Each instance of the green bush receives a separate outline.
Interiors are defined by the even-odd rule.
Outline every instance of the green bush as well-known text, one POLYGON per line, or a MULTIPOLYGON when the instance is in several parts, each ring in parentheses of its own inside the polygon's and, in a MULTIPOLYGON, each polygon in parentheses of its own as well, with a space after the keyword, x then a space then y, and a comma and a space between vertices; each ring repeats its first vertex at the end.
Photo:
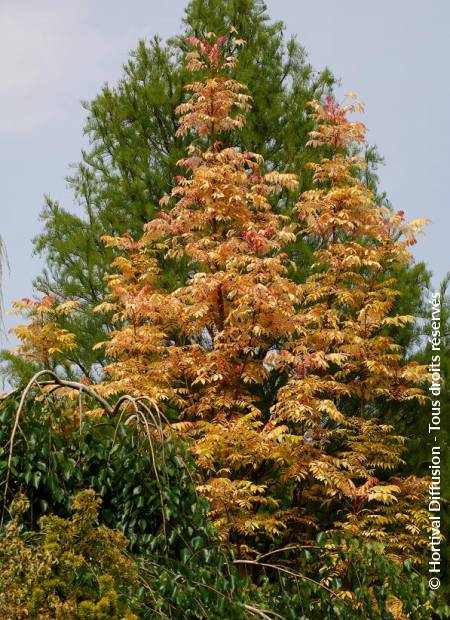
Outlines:
POLYGON ((389 559, 380 545, 334 535, 320 535, 314 549, 299 548, 282 552, 273 548, 267 558, 236 564, 230 552, 222 549, 207 516, 207 502, 196 493, 195 469, 186 446, 173 438, 150 437, 146 429, 130 418, 126 424, 124 416, 88 418, 76 423, 60 404, 57 408, 49 401, 30 401, 23 411, 14 441, 7 490, 6 485, 11 434, 18 403, 9 398, 0 408, 0 473, 3 522, 1 546, 0 608, 2 618, 51 618, 58 608, 59 618, 101 619, 168 618, 175 620, 234 620, 259 617, 305 620, 350 619, 393 620, 407 616, 418 620, 432 618, 432 604, 438 617, 450 617, 428 591, 426 582, 409 563, 399 564, 389 559), (23 611, 8 615, 9 604, 23 611))
MULTIPOLYGON (((259 581, 259 606, 278 611, 285 620, 359 620, 363 618, 375 620, 431 619, 438 606, 437 598, 429 594, 427 581, 415 571, 410 562, 398 563, 388 558, 382 544, 358 540, 348 535, 329 534, 328 536, 319 535, 316 548, 295 550, 295 556, 283 556, 282 560, 266 567, 259 581), (275 572, 277 580, 272 579, 275 572)), ((443 613, 442 617, 450 617, 443 613)))
MULTIPOLYGON (((135 422, 126 424, 123 416, 92 418, 87 417, 79 424, 74 424, 71 417, 65 417, 62 407, 56 408, 49 402, 30 401, 23 412, 13 446, 13 455, 6 500, 0 505, 7 523, 9 517, 7 505, 18 492, 24 492, 30 504, 22 516, 23 529, 36 531, 41 517, 51 514, 53 518, 68 518, 71 512, 73 496, 84 488, 92 489, 102 500, 99 509, 99 521, 107 527, 120 530, 130 542, 129 549, 139 561, 143 579, 149 584, 150 600, 145 603, 149 617, 192 618, 243 618, 243 595, 238 592, 235 570, 231 563, 231 556, 221 549, 212 527, 207 518, 207 503, 196 491, 195 471, 185 446, 171 438, 150 440, 146 431, 135 422)), ((5 481, 8 465, 9 441, 18 403, 10 399, 0 411, 0 479, 5 481)), ((140 600, 147 600, 144 591, 140 600)))
POLYGON ((91 489, 78 493, 73 503, 74 515, 69 519, 53 516, 41 517, 42 531, 31 536, 20 532, 19 519, 29 508, 28 500, 20 493, 12 503, 12 518, 0 543, 0 608, 4 618, 25 618, 39 620, 63 619, 98 620, 137 620, 138 616, 132 613, 129 606, 138 607, 139 582, 136 562, 126 555, 127 540, 120 532, 98 524, 98 508, 101 501, 91 489))

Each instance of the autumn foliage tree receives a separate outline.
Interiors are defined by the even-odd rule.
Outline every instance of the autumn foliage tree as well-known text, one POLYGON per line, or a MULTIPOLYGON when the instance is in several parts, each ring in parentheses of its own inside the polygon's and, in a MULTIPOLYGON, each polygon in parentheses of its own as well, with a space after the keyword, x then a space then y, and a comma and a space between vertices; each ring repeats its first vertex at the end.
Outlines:
POLYGON ((171 210, 148 224, 143 238, 136 244, 127 238, 106 240, 110 245, 131 246, 132 252, 116 261, 121 273, 110 278, 113 299, 118 303, 118 317, 125 322, 107 344, 107 352, 119 358, 108 369, 114 382, 104 389, 144 391, 176 408, 182 430, 190 429, 197 438, 195 449, 200 464, 206 473, 203 489, 211 502, 212 512, 225 537, 235 539, 261 531, 274 534, 283 529, 283 522, 273 514, 279 502, 270 489, 277 466, 278 430, 269 425, 269 404, 261 394, 272 373, 264 361, 275 343, 292 335, 295 328, 296 285, 287 278, 287 259, 280 249, 295 239, 292 224, 273 211, 269 198, 296 186, 294 175, 273 172, 263 173, 261 156, 234 148, 223 148, 219 140, 221 133, 242 127, 250 98, 243 85, 226 76, 226 71, 234 65, 234 57, 222 58, 221 47, 226 39, 212 36, 206 42, 190 39, 196 50, 187 56, 191 70, 207 72, 207 79, 188 85, 191 98, 177 109, 181 117, 179 133, 197 135, 196 144, 191 145, 187 158, 180 162, 190 176, 180 178, 170 197, 163 198, 163 204, 176 200, 171 210), (155 256, 159 251, 172 259, 187 260, 195 269, 184 286, 170 294, 158 289, 155 256))
POLYGON ((335 504, 345 507, 346 519, 339 518, 341 526, 356 535, 374 537, 411 554, 423 534, 426 523, 426 513, 416 507, 423 505, 423 481, 413 478, 402 480, 398 478, 382 483, 387 471, 394 471, 401 463, 403 437, 395 436, 393 427, 377 421, 379 402, 387 402, 391 412, 397 403, 414 400, 423 403, 426 398, 421 388, 427 381, 427 368, 413 362, 404 363, 401 348, 387 332, 391 326, 400 327, 415 319, 411 316, 391 315, 398 292, 392 274, 412 261, 408 249, 424 221, 420 219, 405 225, 403 212, 394 213, 375 203, 372 192, 360 181, 356 172, 364 167, 363 160, 347 155, 353 145, 364 143, 365 126, 361 123, 349 121, 348 113, 363 111, 360 103, 339 104, 328 97, 324 103, 311 102, 316 129, 311 134, 311 147, 326 147, 331 155, 317 164, 312 164, 314 189, 303 194, 296 210, 304 234, 316 239, 318 245, 312 272, 298 289, 301 300, 300 311, 303 321, 300 338, 286 344, 278 357, 278 365, 286 370, 289 379, 278 395, 278 401, 272 410, 275 423, 285 423, 311 445, 327 446, 322 455, 303 466, 301 461, 294 466, 293 474, 300 480, 300 493, 304 492, 305 481, 311 473, 323 483, 329 510, 335 504), (392 540, 392 527, 398 528, 400 521, 403 526, 392 540))
MULTIPOLYGON (((409 250, 423 221, 405 223, 404 214, 383 207, 363 180, 365 162, 354 154, 365 150, 365 126, 349 116, 363 109, 353 97, 341 104, 330 98, 312 101, 310 146, 327 155, 311 157, 312 189, 302 193, 294 209, 285 209, 299 185, 296 175, 278 171, 259 154, 231 144, 241 134, 252 100, 245 86, 234 78, 237 51, 243 44, 232 28, 228 36, 190 37, 187 67, 195 76, 178 111, 178 138, 191 142, 185 157, 176 163, 185 175, 177 177, 171 193, 162 197, 158 215, 147 224, 140 240, 129 235, 102 237, 115 259, 108 279, 109 294, 96 309, 112 317, 113 330, 100 345, 110 361, 96 393, 84 383, 63 382, 53 373, 57 389, 45 382, 45 396, 55 398, 81 424, 83 404, 83 389, 100 404, 94 414, 121 412, 113 443, 124 419, 136 425, 136 437, 150 437, 150 454, 156 473, 161 465, 154 454, 164 454, 171 438, 185 439, 196 462, 188 474, 208 501, 209 513, 224 546, 233 550, 240 571, 239 601, 229 601, 239 618, 248 611, 259 616, 262 609, 282 610, 288 618, 360 617, 429 618, 431 608, 420 575, 411 576, 426 545, 428 520, 424 507, 425 480, 398 474, 405 454, 404 439, 395 429, 395 411, 405 403, 424 403, 427 368, 406 359, 394 332, 414 319, 396 312, 398 292, 395 278, 411 261, 409 250), (304 277, 298 278, 292 257, 295 246, 305 238, 315 250, 304 277), (167 287, 164 265, 179 266, 181 286, 167 287), (148 405, 148 419, 139 415, 139 404, 148 405), (156 435, 150 432, 157 411, 156 435)), ((48 365, 70 375, 77 338, 60 324, 75 306, 46 296, 38 301, 23 300, 16 305, 30 322, 15 329, 21 343, 18 356, 39 368, 48 365)), ((99 472, 111 483, 113 447, 107 457, 108 465, 99 472)), ((9 445, 10 455, 21 422, 17 412, 9 445)), ((14 478, 12 457, 6 463, 7 483, 14 478)), ((162 505, 169 490, 157 486, 162 505)), ((130 513, 132 528, 143 520, 130 513)), ((183 601, 177 599, 177 610, 184 610, 183 601)), ((144 503, 138 483, 136 497, 144 503)))
POLYGON ((13 303, 13 309, 12 313, 26 321, 10 330, 20 343, 11 351, 2 351, 0 359, 4 364, 2 374, 14 379, 13 383, 24 386, 35 373, 45 369, 56 370, 62 375, 70 375, 74 361, 73 356, 78 345, 75 336, 65 325, 68 319, 76 310, 79 304, 74 300, 62 301, 55 297, 49 295, 33 299, 24 298, 13 303))
POLYGON ((377 421, 377 403, 425 399, 420 386, 426 379, 424 367, 403 361, 402 353, 388 333, 389 326, 402 326, 413 317, 391 315, 397 292, 392 272, 410 259, 408 250, 421 223, 404 224, 403 215, 380 206, 357 173, 364 163, 349 154, 354 146, 364 144, 364 125, 348 119, 348 113, 360 111, 359 104, 340 105, 331 99, 312 103, 314 127, 309 146, 325 148, 330 154, 313 167, 315 189, 303 194, 291 218, 276 208, 297 185, 295 176, 268 169, 260 155, 224 145, 222 134, 241 128, 252 100, 243 85, 228 76, 236 57, 222 55, 225 39, 210 33, 205 41, 191 37, 192 52, 187 55, 188 68, 201 76, 187 87, 188 100, 179 107, 179 134, 193 138, 186 158, 178 163, 186 170, 169 196, 162 198, 162 214, 148 224, 142 238, 136 242, 127 237, 105 239, 125 253, 116 260, 117 273, 109 277, 111 297, 100 309, 114 309, 117 329, 106 343, 107 353, 116 359, 108 368, 110 380, 101 388, 106 392, 147 393, 164 407, 175 428, 189 437, 202 475, 200 488, 210 501, 210 513, 225 540, 234 545, 241 557, 248 558, 266 544, 309 543, 318 531, 343 531, 383 543, 394 558, 416 557, 424 543, 426 516, 422 510, 424 481, 391 476, 402 462, 403 440, 392 427, 377 421), (304 234, 317 242, 314 268, 302 285, 294 282, 286 247, 304 234), (161 256, 188 265, 186 282, 171 293, 159 286, 161 256))
MULTIPOLYGON (((234 76, 251 87, 253 100, 251 113, 239 134, 239 144, 245 149, 257 150, 281 169, 299 172, 312 153, 305 148, 309 126, 306 111, 306 101, 332 90, 335 80, 328 69, 316 71, 311 65, 305 51, 294 38, 284 36, 284 23, 270 19, 264 0, 192 0, 187 3, 178 37, 164 41, 152 34, 152 25, 147 25, 145 41, 141 40, 124 60, 124 67, 117 82, 103 85, 93 99, 83 104, 86 114, 84 129, 87 139, 80 163, 72 167, 67 180, 77 207, 76 213, 54 197, 46 197, 40 216, 42 229, 34 240, 34 249, 44 260, 44 269, 34 283, 38 295, 53 295, 63 300, 78 300, 80 304, 77 312, 70 317, 70 330, 76 334, 78 346, 75 352, 79 375, 88 373, 94 382, 107 362, 103 349, 92 350, 93 345, 103 339, 112 322, 109 313, 92 312, 106 294, 104 278, 116 253, 100 242, 101 235, 120 236, 128 231, 135 240, 142 235, 143 225, 159 213, 158 200, 172 187, 174 178, 181 171, 175 164, 182 156, 187 141, 176 135, 177 117, 174 110, 184 97, 184 86, 191 78, 183 63, 187 36, 193 34, 202 38, 207 31, 226 32, 232 23, 247 42, 234 76)), ((180 283, 180 263, 172 265, 165 261, 163 277, 166 286, 173 288, 180 283)), ((310 173, 302 176, 302 187, 309 187, 310 173)))

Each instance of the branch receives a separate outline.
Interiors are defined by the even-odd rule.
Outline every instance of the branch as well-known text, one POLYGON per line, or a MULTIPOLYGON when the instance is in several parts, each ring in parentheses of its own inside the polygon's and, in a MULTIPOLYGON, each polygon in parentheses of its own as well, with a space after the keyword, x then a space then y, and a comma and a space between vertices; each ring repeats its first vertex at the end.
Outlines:
MULTIPOLYGON (((92 388, 89 386, 79 382, 61 379, 57 374, 50 370, 42 370, 33 376, 22 393, 21 403, 24 395, 26 396, 35 383, 39 387, 55 385, 56 389, 66 387, 86 392, 90 396, 95 399, 104 407, 108 414, 113 415, 114 413, 114 408, 101 396, 92 388), (40 382, 37 378, 43 375, 50 375, 53 380, 40 382)), ((22 391, 18 388, 0 396, 0 400, 5 400, 22 391)))
POLYGON ((326 590, 331 596, 335 597, 338 595, 333 591, 319 582, 315 580, 300 573, 295 572, 286 568, 276 565, 250 560, 234 560, 234 564, 248 564, 270 568, 286 573, 298 579, 303 579, 312 583, 326 590))

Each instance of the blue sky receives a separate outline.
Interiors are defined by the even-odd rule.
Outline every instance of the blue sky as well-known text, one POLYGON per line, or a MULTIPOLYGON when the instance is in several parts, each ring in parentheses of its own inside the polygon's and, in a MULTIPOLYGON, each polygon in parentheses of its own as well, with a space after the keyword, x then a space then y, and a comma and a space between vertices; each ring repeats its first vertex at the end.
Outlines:
MULTIPOLYGON (((113 83, 118 79, 129 52, 140 38, 148 38, 157 33, 164 38, 179 32, 185 1, 120 0, 4 0, 0 6, 0 171, 1 234, 9 256, 10 273, 4 276, 3 291, 5 306, 9 307, 13 299, 30 295, 32 278, 42 269, 39 260, 32 256, 31 238, 40 230, 39 215, 46 192, 69 208, 76 209, 64 179, 69 171, 69 164, 78 160, 84 141, 82 134, 84 113, 79 101, 93 98, 105 81, 113 83)), ((377 144, 386 161, 380 175, 382 184, 395 208, 404 210, 408 218, 429 217, 432 222, 414 250, 417 259, 426 261, 433 272, 436 285, 450 268, 448 190, 447 183, 450 160, 450 87, 447 64, 450 57, 450 1, 380 0, 375 3, 368 0, 323 0, 319 3, 302 0, 268 0, 270 16, 285 21, 287 32, 295 35, 308 52, 312 64, 318 69, 328 65, 341 80, 340 92, 356 91, 366 104, 365 122, 369 128, 368 141, 377 144)), ((14 318, 6 317, 6 328, 14 324, 14 318)))

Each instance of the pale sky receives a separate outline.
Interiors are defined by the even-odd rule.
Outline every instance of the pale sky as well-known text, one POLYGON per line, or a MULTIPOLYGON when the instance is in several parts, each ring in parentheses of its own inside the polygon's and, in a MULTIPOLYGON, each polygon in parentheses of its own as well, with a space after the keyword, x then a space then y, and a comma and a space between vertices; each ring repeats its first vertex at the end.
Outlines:
MULTIPOLYGON (((4 277, 3 290, 5 306, 9 308, 13 299, 32 295, 31 283, 42 267, 36 257, 32 257, 31 238, 41 230, 38 218, 46 192, 69 208, 75 208, 64 180, 71 162, 78 161, 83 141, 82 130, 85 115, 79 101, 93 98, 105 81, 115 84, 131 49, 135 48, 139 39, 159 34, 164 38, 178 33, 186 0, 155 1, 146 0, 0 0, 0 197, 1 213, 0 234, 6 246, 11 269, 4 277)), ((306 49, 314 68, 320 69, 327 65, 341 81, 341 92, 356 91, 366 104, 365 122, 369 129, 369 142, 377 144, 386 161, 386 166, 381 169, 381 184, 395 208, 404 210, 407 218, 429 217, 432 221, 413 252, 418 260, 425 260, 434 273, 434 284, 438 283, 450 268, 450 223, 447 180, 450 161, 450 131, 448 62, 450 58, 450 2, 446 0, 339 0, 323 0, 319 3, 303 0, 268 0, 269 14, 275 19, 281 19, 306 49)), ((16 322, 8 316, 5 320, 7 328, 16 322)))

